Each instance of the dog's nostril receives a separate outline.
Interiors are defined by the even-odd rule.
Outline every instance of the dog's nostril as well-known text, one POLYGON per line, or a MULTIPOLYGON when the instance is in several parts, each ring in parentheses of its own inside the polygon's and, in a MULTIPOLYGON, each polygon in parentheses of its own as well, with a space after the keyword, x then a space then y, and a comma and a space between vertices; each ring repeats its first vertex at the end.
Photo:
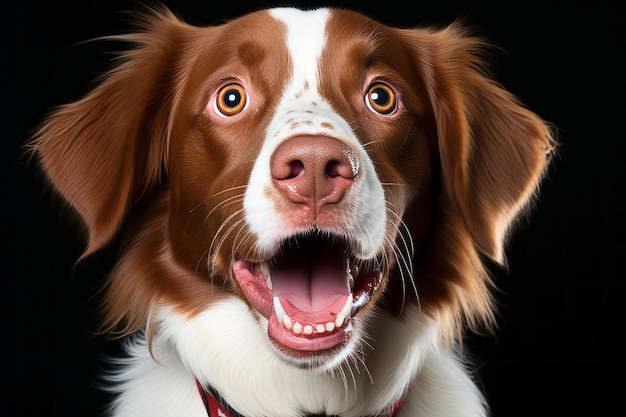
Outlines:
POLYGON ((294 160, 296 161, 291 161, 288 166, 289 170, 289 171, 285 179, 289 179, 298 177, 305 169, 304 164, 303 162, 299 160, 294 160))
POLYGON ((332 160, 327 164, 325 172, 328 177, 334 178, 342 175, 340 172, 340 162, 335 160, 332 160))
POLYGON ((326 166, 325 173, 328 177, 333 178, 341 177, 348 180, 352 180, 356 178, 358 174, 358 163, 355 162, 356 158, 355 156, 351 157, 347 157, 343 160, 332 160, 328 162, 326 166))
POLYGON ((290 180, 296 178, 304 173, 305 169, 305 165, 303 161, 299 159, 293 159, 272 161, 271 171, 274 179, 280 181, 290 180))

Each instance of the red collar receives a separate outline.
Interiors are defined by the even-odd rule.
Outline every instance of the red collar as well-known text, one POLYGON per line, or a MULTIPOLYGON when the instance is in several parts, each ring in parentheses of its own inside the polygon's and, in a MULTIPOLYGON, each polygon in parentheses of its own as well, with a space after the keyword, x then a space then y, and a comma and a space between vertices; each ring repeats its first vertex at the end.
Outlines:
MULTIPOLYGON (((196 380, 197 387, 206 409, 209 417, 243 417, 228 405, 212 387, 205 388, 196 380)), ((395 417, 398 413, 407 395, 408 387, 399 398, 391 405, 382 410, 378 414, 369 417, 395 417)), ((312 415, 309 417, 321 417, 324 415, 312 415)))

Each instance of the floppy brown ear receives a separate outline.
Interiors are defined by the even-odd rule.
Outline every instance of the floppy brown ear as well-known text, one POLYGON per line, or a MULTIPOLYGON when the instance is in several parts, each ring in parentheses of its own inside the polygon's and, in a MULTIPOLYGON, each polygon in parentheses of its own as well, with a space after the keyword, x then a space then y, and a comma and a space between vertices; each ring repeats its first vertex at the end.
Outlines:
POLYGON ((480 57, 482 45, 479 40, 465 36, 459 28, 454 26, 441 31, 405 31, 422 62, 429 97, 436 119, 444 189, 460 214, 477 248, 496 261, 503 262, 503 247, 507 231, 519 212, 532 199, 555 146, 549 127, 539 117, 522 106, 508 93, 494 83, 485 75, 480 57))
POLYGON ((29 147, 38 157, 50 183, 83 220, 88 232, 87 254, 99 249, 111 239, 118 229, 129 206, 143 194, 158 183, 165 163, 169 114, 171 100, 173 67, 176 61, 177 41, 182 24, 168 11, 146 20, 145 32, 119 38, 134 43, 137 47, 120 58, 122 62, 102 79, 101 84, 81 100, 61 107, 51 115, 36 134, 29 147))

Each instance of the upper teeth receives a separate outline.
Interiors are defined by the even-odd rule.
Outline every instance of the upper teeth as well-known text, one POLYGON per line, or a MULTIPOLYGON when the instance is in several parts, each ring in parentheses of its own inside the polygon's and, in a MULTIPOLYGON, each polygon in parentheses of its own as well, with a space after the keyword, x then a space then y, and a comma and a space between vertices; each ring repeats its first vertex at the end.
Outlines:
POLYGON ((353 296, 351 292, 348 297, 345 304, 342 309, 337 316, 335 321, 334 323, 337 328, 339 328, 343 325, 346 318, 349 317, 352 308, 353 296))
POLYGON ((347 297, 346 302, 339 313, 337 313, 334 323, 331 321, 323 323, 305 324, 294 322, 291 318, 285 311, 278 297, 273 298, 274 309, 278 322, 282 324, 284 328, 291 331, 296 334, 302 334, 309 335, 315 333, 331 332, 336 328, 341 328, 346 323, 346 319, 348 318, 352 308, 353 299, 353 295, 351 294, 347 297))
POLYGON ((272 284, 270 272, 267 263, 263 262, 259 264, 259 267, 261 272, 266 278, 267 287, 271 290, 272 290, 272 284))

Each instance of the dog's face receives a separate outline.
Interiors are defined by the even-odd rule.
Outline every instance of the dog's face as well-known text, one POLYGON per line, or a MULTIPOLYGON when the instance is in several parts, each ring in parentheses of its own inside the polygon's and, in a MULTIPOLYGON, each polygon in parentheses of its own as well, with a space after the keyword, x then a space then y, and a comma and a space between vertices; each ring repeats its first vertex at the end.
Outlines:
POLYGON ((89 253, 103 246, 125 224, 124 254, 110 281, 106 304, 109 325, 125 324, 125 334, 145 326, 151 313, 165 307, 191 317, 221 299, 239 296, 280 356, 299 366, 334 366, 366 339, 368 318, 381 308, 401 317, 404 304, 418 305, 448 333, 454 333, 463 318, 488 322, 492 314, 487 282, 478 253, 501 261, 503 238, 511 221, 530 198, 546 163, 551 144, 546 125, 482 75, 475 51, 480 44, 454 28, 442 31, 393 29, 349 11, 277 9, 259 12, 213 28, 190 27, 165 14, 150 21, 145 31, 130 38, 140 46, 89 97, 59 110, 41 130, 34 145, 54 186, 84 220, 89 233, 89 253))
POLYGON ((383 291, 398 250, 410 257, 408 244, 395 244, 407 203, 416 198, 431 181, 430 152, 424 124, 430 109, 422 82, 412 71, 405 76, 397 69, 410 67, 407 49, 388 47, 396 36, 378 25, 359 32, 342 32, 326 10, 306 14, 292 10, 276 10, 271 13, 232 22, 217 49, 209 43, 192 70, 197 81, 187 85, 182 100, 195 106, 185 113, 195 115, 170 144, 170 192, 176 195, 170 216, 172 247, 178 259, 190 269, 205 268, 216 286, 230 288, 248 302, 253 313, 262 318, 271 341, 283 355, 302 363, 334 356, 345 349, 361 325, 352 317, 365 315, 383 291))

